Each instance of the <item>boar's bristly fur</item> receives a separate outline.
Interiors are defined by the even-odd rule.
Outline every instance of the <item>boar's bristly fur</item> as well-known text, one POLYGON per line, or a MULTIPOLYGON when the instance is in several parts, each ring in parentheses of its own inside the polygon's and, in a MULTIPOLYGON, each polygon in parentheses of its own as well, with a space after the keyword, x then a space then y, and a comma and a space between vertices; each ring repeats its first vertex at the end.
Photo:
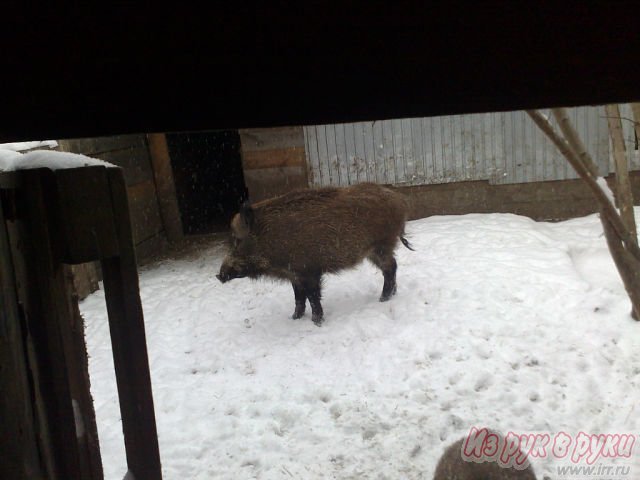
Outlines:
POLYGON ((400 194, 377 184, 364 183, 349 187, 299 190, 251 205, 245 203, 231 221, 232 246, 220 269, 219 280, 225 282, 235 278, 267 276, 290 281, 293 287, 296 305, 293 318, 300 318, 304 313, 307 298, 311 306, 313 320, 318 326, 322 323, 321 288, 322 275, 354 267, 367 258, 380 268, 385 279, 380 301, 387 301, 396 291, 396 261, 393 254, 399 239, 408 248, 412 248, 403 236, 408 212, 407 200, 400 194))

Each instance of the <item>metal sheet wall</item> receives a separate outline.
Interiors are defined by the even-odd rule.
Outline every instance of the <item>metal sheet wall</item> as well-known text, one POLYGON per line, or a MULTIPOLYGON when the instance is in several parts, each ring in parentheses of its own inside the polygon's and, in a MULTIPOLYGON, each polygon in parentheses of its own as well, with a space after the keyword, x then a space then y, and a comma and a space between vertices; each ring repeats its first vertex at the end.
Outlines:
MULTIPOLYGON (((523 111, 492 113, 312 126, 304 127, 305 144, 310 186, 343 186, 368 181, 385 184, 412 185, 443 183, 470 180, 488 180, 492 183, 517 183, 577 178, 575 173, 556 149, 523 111)), ((610 153, 607 123, 603 107, 580 107, 569 110, 573 123, 603 174, 611 171, 610 153)), ((630 160, 633 156, 634 135, 632 123, 623 121, 630 160)), ((622 116, 630 117, 629 106, 621 106, 622 116)), ((636 157, 631 164, 632 170, 639 167, 636 157)))

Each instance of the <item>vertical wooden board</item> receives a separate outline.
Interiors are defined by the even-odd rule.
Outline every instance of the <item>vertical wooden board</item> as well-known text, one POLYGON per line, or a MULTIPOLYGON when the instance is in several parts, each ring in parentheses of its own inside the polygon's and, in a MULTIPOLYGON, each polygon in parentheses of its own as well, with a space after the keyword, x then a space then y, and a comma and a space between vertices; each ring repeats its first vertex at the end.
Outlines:
POLYGON ((331 180, 331 185, 336 186, 342 185, 339 167, 339 162, 336 143, 336 126, 333 124, 325 125, 325 136, 327 144, 327 159, 329 171, 329 176, 331 180))
POLYGON ((387 182, 386 176, 383 133, 383 121, 373 121, 373 137, 376 183, 383 184, 387 182))
POLYGON ((151 163, 157 194, 157 199, 164 229, 168 239, 171 242, 179 241, 183 236, 183 230, 180 212, 178 204, 171 160, 165 134, 148 134, 147 138, 151 163))
POLYGON ((530 140, 530 149, 528 153, 530 157, 532 174, 532 181, 543 181, 544 170, 542 160, 541 139, 538 134, 538 128, 533 123, 525 112, 523 112, 523 124, 530 140))
POLYGON ((515 163, 513 148, 513 143, 512 120, 510 112, 505 112, 500 115, 501 117, 500 127, 501 129, 504 154, 503 158, 504 162, 502 166, 498 183, 508 183, 512 182, 515 175, 514 165, 515 163))
POLYGON ((481 115, 482 120, 481 125, 481 139, 482 137, 483 148, 480 153, 481 159, 479 163, 480 165, 481 179, 489 179, 492 166, 495 162, 495 151, 493 141, 493 136, 490 129, 492 122, 493 113, 486 113, 481 115))
POLYGON ((476 151, 480 148, 481 138, 477 133, 480 122, 479 115, 461 115, 460 123, 461 131, 461 136, 463 155, 463 163, 465 167, 465 179, 472 180, 476 180, 477 170, 476 162, 477 160, 476 151))
POLYGON ((358 176, 358 161, 355 144, 354 123, 343 124, 344 134, 344 139, 346 156, 347 168, 349 183, 351 185, 359 183, 358 176))
POLYGON ((380 122, 381 126, 380 151, 382 158, 381 166, 382 168, 382 180, 384 184, 388 184, 395 183, 395 165, 393 157, 394 153, 393 146, 393 130, 391 121, 386 120, 380 122))
MULTIPOLYGON (((3 458, 0 462, 0 478, 13 479, 37 479, 44 478, 43 469, 38 450, 37 431, 32 400, 33 393, 29 381, 30 375, 24 341, 26 337, 18 306, 18 299, 12 255, 2 204, 0 199, 0 267, 0 363, 2 370, 0 377, 0 421, 3 431, 0 437, 0 451, 3 458)), ((44 438, 44 432, 40 430, 40 438, 44 438)))
POLYGON ((389 145, 391 152, 388 158, 389 160, 389 171, 392 175, 392 183, 401 183, 404 179, 402 172, 403 170, 402 165, 404 153, 403 154, 401 121, 397 119, 388 120, 389 130, 389 145))
POLYGON ((464 120, 464 115, 456 115, 452 117, 452 122, 454 135, 453 136, 453 142, 455 154, 458 159, 457 162, 457 166, 456 181, 462 181, 467 179, 467 172, 468 166, 466 162, 466 144, 463 132, 464 128, 463 124, 464 120))
POLYGON ((412 125, 413 119, 401 119, 403 151, 404 155, 403 164, 404 168, 403 175, 406 183, 412 184, 416 177, 415 171, 416 169, 416 162, 413 139, 413 130, 412 125))
POLYGON ((312 151, 309 139, 309 133, 310 127, 305 126, 303 129, 304 140, 305 150, 305 159, 308 172, 307 173, 308 180, 311 187, 316 186, 315 181, 316 170, 315 169, 314 161, 311 153, 312 151))
POLYGON ((589 136, 593 138, 592 154, 600 172, 603 175, 607 175, 610 171, 608 130, 606 126, 606 120, 604 117, 604 107, 588 107, 588 111, 590 122, 589 136))
POLYGON ((463 171, 461 180, 473 179, 474 169, 474 164, 473 166, 474 159, 472 154, 474 147, 474 138, 472 129, 473 119, 471 115, 459 115, 459 124, 458 124, 460 135, 459 134, 460 142, 461 160, 463 171))
POLYGON ((521 148, 522 152, 523 165, 522 172, 522 182, 529 182, 533 180, 535 173, 535 165, 536 159, 535 150, 535 146, 532 141, 532 130, 525 120, 526 114, 523 112, 519 111, 517 117, 518 125, 518 129, 522 132, 523 140, 521 148))
POLYGON ((433 158, 433 183, 444 183, 444 147, 443 124, 443 117, 433 117, 429 119, 431 126, 433 158))
POLYGON ((635 147, 635 129, 633 121, 634 116, 631 104, 626 103, 618 105, 622 119, 629 119, 622 121, 623 139, 624 137, 626 155, 627 155, 628 168, 630 171, 640 168, 640 158, 636 158, 634 155, 635 147))
POLYGON ((452 122, 454 134, 453 141, 455 154, 458 159, 457 162, 456 181, 463 181, 467 179, 469 166, 467 162, 467 140, 465 137, 465 115, 457 115, 452 117, 452 122))
POLYGON ((481 153, 481 161, 479 162, 481 166, 480 172, 481 178, 487 180, 490 178, 491 167, 493 164, 495 156, 492 131, 490 129, 492 122, 492 113, 482 114, 482 136, 484 145, 484 149, 481 153))
POLYGON ((365 122, 362 124, 363 132, 363 139, 365 152, 366 166, 366 177, 368 182, 378 182, 377 177, 377 171, 376 152, 374 134, 374 122, 365 122))
POLYGON ((360 122, 353 124, 354 146, 357 169, 356 170, 358 183, 366 182, 368 181, 365 142, 365 137, 364 133, 365 123, 360 122))
POLYGON ((53 172, 47 169, 23 170, 24 187, 20 201, 24 208, 18 240, 22 240, 18 250, 24 253, 23 276, 26 280, 19 291, 29 332, 29 345, 30 369, 33 376, 34 395, 40 432, 41 447, 45 461, 60 478, 102 479, 102 472, 92 400, 90 395, 84 334, 76 302, 71 299, 70 279, 54 246, 52 234, 55 230, 56 178, 53 172))
POLYGON ((441 126, 442 156, 442 166, 443 182, 451 182, 455 177, 456 168, 455 149, 454 151, 452 120, 451 116, 446 117, 440 117, 441 121, 440 126, 441 126))
MULTIPOLYGON (((544 147, 544 160, 545 180, 553 180, 558 174, 559 165, 556 161, 556 152, 557 148, 552 143, 544 134, 542 140, 544 147)), ((554 121, 553 115, 551 115, 549 109, 539 110, 544 115, 553 123, 554 121)), ((533 121, 530 122, 535 125, 533 121)))
POLYGON ((411 120, 411 134, 413 158, 413 169, 411 173, 412 180, 410 184, 420 184, 425 183, 424 158, 424 139, 422 133, 422 118, 416 118, 411 120))
POLYGON ((128 467, 135 478, 155 480, 161 480, 160 460, 146 341, 144 320, 141 302, 132 233, 125 185, 120 171, 110 168, 109 175, 113 208, 118 214, 114 216, 120 245, 120 256, 102 260, 105 294, 114 360, 128 467))
POLYGON ((426 140, 426 149, 427 161, 426 170, 430 178, 430 183, 438 183, 440 174, 437 165, 439 161, 439 157, 438 152, 441 152, 440 145, 438 142, 437 134, 439 119, 439 117, 424 118, 424 133, 426 140))
POLYGON ((320 175, 322 179, 322 185, 327 186, 333 185, 331 173, 329 166, 326 125, 315 126, 317 137, 317 143, 319 155, 319 165, 320 175))
POLYGON ((337 167, 339 174, 341 186, 347 186, 351 184, 350 177, 350 173, 348 153, 346 147, 345 128, 345 124, 334 124, 335 132, 335 141, 336 149, 337 167))

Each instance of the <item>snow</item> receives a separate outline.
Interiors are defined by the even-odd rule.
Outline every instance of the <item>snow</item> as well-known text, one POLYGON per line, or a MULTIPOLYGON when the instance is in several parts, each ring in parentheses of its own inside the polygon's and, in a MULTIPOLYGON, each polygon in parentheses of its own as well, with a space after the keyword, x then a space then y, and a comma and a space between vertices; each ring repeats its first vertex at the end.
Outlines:
POLYGON ((46 147, 50 148, 54 148, 58 146, 58 143, 54 140, 47 140, 43 141, 34 141, 22 142, 6 143, 0 144, 0 150, 5 150, 20 151, 46 147))
POLYGON ((0 171, 8 171, 41 168, 48 168, 53 170, 60 169, 76 168, 87 166, 94 166, 115 167, 114 165, 104 161, 92 158, 79 154, 64 152, 40 150, 31 151, 25 154, 21 154, 12 150, 4 150, 0 149, 0 171))
POLYGON ((605 194, 610 203, 615 207, 616 204, 613 192, 611 190, 605 178, 601 177, 597 177, 596 181, 605 194))
MULTIPOLYGON (((326 279, 323 300, 326 321, 320 329, 312 324, 309 312, 300 320, 289 319, 295 305, 291 285, 241 279, 222 285, 215 277, 224 253, 224 245, 213 242, 187 253, 141 268, 140 279, 164 479, 254 478, 429 479, 444 448, 476 426, 488 426, 504 432, 633 433, 640 429, 636 392, 640 383, 640 325, 629 318, 630 304, 607 251, 597 215, 551 224, 505 213, 432 217, 408 223, 407 232, 416 252, 398 247, 398 295, 386 303, 378 303, 383 276, 370 264, 326 279)), ((121 479, 125 472, 124 450, 103 292, 98 291, 81 303, 90 357, 90 373, 106 479, 121 479)), ((556 475, 551 459, 532 459, 539 478, 556 475)), ((632 461, 637 472, 640 465, 635 449, 632 461)))

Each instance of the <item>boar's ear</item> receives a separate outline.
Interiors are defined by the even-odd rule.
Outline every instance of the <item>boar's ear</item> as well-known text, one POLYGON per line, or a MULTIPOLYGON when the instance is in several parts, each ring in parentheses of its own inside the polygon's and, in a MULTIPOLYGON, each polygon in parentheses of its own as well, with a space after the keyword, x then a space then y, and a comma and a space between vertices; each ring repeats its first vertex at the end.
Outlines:
POLYGON ((248 201, 246 201, 241 205, 239 213, 233 218, 231 226, 233 235, 238 239, 242 239, 248 236, 254 222, 254 213, 248 201))

